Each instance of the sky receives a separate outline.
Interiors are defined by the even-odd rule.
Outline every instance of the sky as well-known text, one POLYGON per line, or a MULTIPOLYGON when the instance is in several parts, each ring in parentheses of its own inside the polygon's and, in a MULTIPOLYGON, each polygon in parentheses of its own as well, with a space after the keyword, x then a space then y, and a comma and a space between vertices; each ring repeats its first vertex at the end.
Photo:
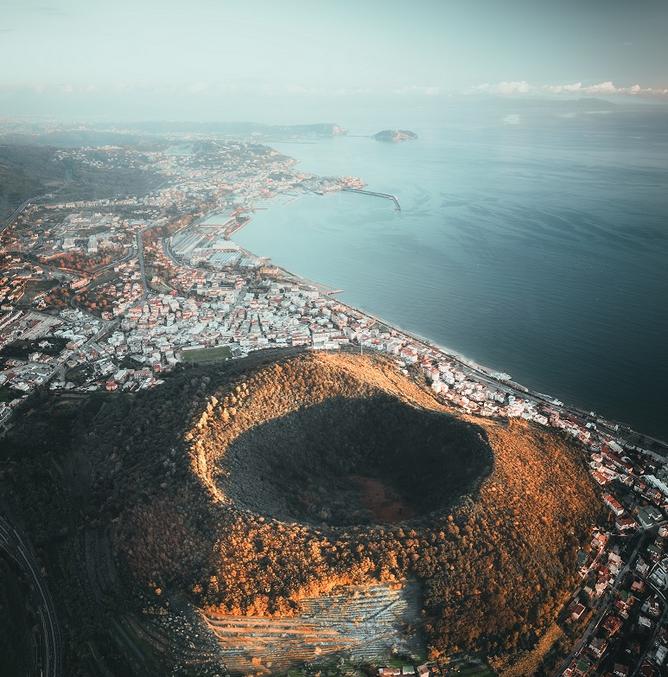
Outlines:
POLYGON ((329 0, 113 0, 0 0, 0 115, 145 119, 256 119, 293 117, 294 121, 375 101, 400 107, 405 104, 435 106, 452 97, 564 97, 597 96, 668 102, 668 0, 329 0))

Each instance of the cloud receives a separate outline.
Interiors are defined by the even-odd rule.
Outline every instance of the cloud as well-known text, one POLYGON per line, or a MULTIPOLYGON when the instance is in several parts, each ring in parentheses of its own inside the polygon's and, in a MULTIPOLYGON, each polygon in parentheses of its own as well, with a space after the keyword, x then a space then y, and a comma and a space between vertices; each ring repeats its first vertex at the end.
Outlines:
POLYGON ((542 91, 552 94, 570 93, 574 93, 597 96, 598 95, 613 95, 655 97, 664 97, 668 96, 668 88, 641 87, 638 83, 627 87, 615 85, 611 80, 598 83, 589 85, 585 85, 581 82, 577 82, 563 85, 545 85, 541 87, 542 91))
POLYGON ((521 121, 521 118, 519 114, 509 114, 504 117, 502 121, 505 125, 519 125, 521 121))
POLYGON ((527 81, 503 81, 496 84, 484 83, 473 88, 473 92, 480 92, 504 96, 519 94, 526 94, 531 92, 531 86, 527 81))
POLYGON ((616 87, 612 81, 606 81, 600 83, 586 86, 581 82, 577 82, 568 84, 556 85, 546 85, 542 86, 542 91, 552 94, 571 93, 583 93, 589 95, 612 95, 620 93, 620 88, 616 87))
POLYGON ((588 96, 624 96, 655 97, 659 98, 668 97, 668 88, 656 87, 644 87, 638 84, 627 86, 618 86, 609 80, 587 85, 580 81, 570 83, 534 85, 524 81, 504 81, 492 84, 486 83, 473 87, 468 93, 485 93, 502 96, 547 94, 552 95, 574 94, 588 96))

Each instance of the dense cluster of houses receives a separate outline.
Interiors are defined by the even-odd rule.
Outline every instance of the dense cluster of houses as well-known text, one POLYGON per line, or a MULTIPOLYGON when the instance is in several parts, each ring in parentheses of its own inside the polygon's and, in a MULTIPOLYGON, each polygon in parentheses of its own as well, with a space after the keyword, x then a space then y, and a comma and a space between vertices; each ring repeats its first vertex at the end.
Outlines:
POLYGON ((642 449, 633 449, 611 439, 598 440, 589 445, 591 475, 602 487, 602 500, 609 510, 614 526, 594 532, 590 548, 579 555, 581 584, 568 607, 568 620, 574 637, 583 632, 578 649, 563 673, 566 677, 580 677, 597 674, 625 676, 635 674, 648 677, 663 674, 668 652, 668 604, 666 600, 668 588, 668 490, 663 481, 666 475, 666 460, 642 449))

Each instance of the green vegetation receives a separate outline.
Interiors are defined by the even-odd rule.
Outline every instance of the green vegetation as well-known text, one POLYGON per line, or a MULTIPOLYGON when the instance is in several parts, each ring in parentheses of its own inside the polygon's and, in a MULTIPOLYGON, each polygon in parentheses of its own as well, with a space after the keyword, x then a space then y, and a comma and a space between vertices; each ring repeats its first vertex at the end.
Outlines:
MULTIPOLYGON (((61 200, 74 199, 98 199, 130 194, 140 195, 151 190, 164 180, 162 176, 156 173, 132 167, 118 166, 96 167, 71 158, 58 158, 56 147, 31 145, 0 144, 0 225, 26 200, 47 194, 57 194, 61 200)), ((89 156, 95 157, 96 151, 89 151, 89 156)), ((99 151, 100 158, 104 158, 104 153, 99 151)))
MULTIPOLYGON (((303 597, 327 593, 335 585, 397 582, 413 576, 422 583, 425 629, 434 657, 465 651, 496 655, 532 645, 556 616, 563 591, 574 582, 576 549, 601 513, 589 476, 572 447, 561 436, 523 422, 502 423, 470 418, 467 425, 493 449, 495 466, 480 488, 452 503, 447 483, 438 483, 437 458, 415 455, 423 434, 430 438, 434 457, 442 453, 443 432, 429 426, 408 426, 402 443, 418 474, 424 458, 435 464, 423 482, 436 481, 431 487, 406 473, 406 491, 413 491, 418 510, 412 519, 368 522, 344 519, 344 525, 312 513, 309 502, 318 505, 321 487, 313 483, 326 458, 349 466, 351 476, 358 472, 370 430, 387 429, 390 438, 379 442, 401 469, 400 448, 391 446, 395 422, 402 420, 401 408, 372 409, 374 398, 404 401, 428 419, 445 413, 429 395, 379 358, 322 354, 282 361, 233 381, 217 370, 207 370, 205 380, 187 386, 200 394, 183 437, 198 481, 189 489, 182 483, 122 512, 117 538, 131 554, 127 563, 137 580, 157 580, 161 588, 175 585, 197 590, 195 598, 209 609, 231 614, 295 614, 303 597), (276 477, 285 479, 283 495, 272 489, 276 477), (288 437, 276 435, 283 419, 288 437), (319 463, 306 463, 308 449, 319 463), (353 426, 359 426, 360 441, 355 443, 353 426), (290 452, 305 463, 289 463, 290 452), (207 572, 201 579, 193 575, 198 568, 207 572), (251 449, 264 449, 254 459, 251 449), (320 406, 322 414, 308 418, 320 406), (247 464, 257 472, 242 472, 247 464), (219 535, 212 549, 211 534, 219 535), (337 401, 352 403, 339 408, 337 401)), ((123 441, 136 461, 138 449, 154 458, 167 446, 163 426, 146 429, 143 419, 183 420, 183 406, 192 396, 175 394, 176 410, 155 394, 150 416, 143 403, 132 414, 137 435, 123 441), (171 412, 158 416, 156 406, 171 412)), ((476 446, 467 436, 460 438, 458 469, 464 472, 476 446)), ((339 480, 331 484, 328 500, 346 492, 339 480)), ((117 448, 113 438, 102 443, 117 448)))
POLYGON ((487 666, 479 663, 473 663, 467 662, 460 667, 455 665, 451 666, 453 676, 454 675, 459 675, 463 677, 493 677, 496 673, 487 666))
MULTIPOLYGON (((562 596, 574 581, 577 550, 601 512, 588 476, 571 444, 552 432, 524 422, 503 422, 467 417, 451 429, 458 434, 450 452, 445 444, 452 416, 425 390, 401 375, 391 361, 378 357, 308 353, 277 360, 275 354, 254 355, 246 360, 224 360, 214 367, 181 367, 159 389, 133 394, 96 394, 74 401, 45 392, 31 397, 2 443, 0 491, 20 518, 46 567, 64 631, 66 674, 73 676, 115 674, 171 674, 179 660, 178 674, 202 674, 216 655, 211 632, 196 625, 196 641, 180 630, 174 610, 198 619, 197 607, 210 613, 298 615, 303 599, 329 593, 342 585, 401 584, 408 579, 421 585, 422 616, 417 630, 427 638, 431 658, 461 654, 508 655, 535 643, 555 618, 562 596), (313 468, 287 464, 291 444, 298 460, 308 448, 335 456, 351 476, 360 469, 393 488, 415 512, 408 520, 397 514, 383 521, 348 520, 343 526, 314 515, 303 489, 313 487, 313 468), (495 464, 480 486, 476 480, 462 496, 448 495, 452 488, 437 479, 448 474, 437 467, 440 454, 464 473, 471 456, 491 449, 495 464), (257 484, 232 489, 229 481, 250 482, 235 467, 225 467, 226 456, 235 444, 257 471, 257 484), (261 499, 274 474, 291 473, 285 492, 248 508, 253 491, 261 499), (374 464, 375 442, 365 451, 372 429, 393 462, 381 473, 374 464), (291 521, 273 520, 274 502, 298 495, 299 511, 289 504, 291 521), (296 430, 281 439, 267 422, 282 419, 296 430), (416 467, 401 464, 399 442, 416 467), (424 464, 433 469, 423 478, 410 476, 424 464), (253 461, 249 455, 256 444, 266 451, 253 461), (403 426, 405 438, 390 433, 403 426), (339 447, 350 444, 348 456, 339 447)), ((472 676, 489 674, 479 666, 464 666, 472 676)), ((470 479, 481 478, 479 466, 470 479)))
POLYGON ((417 134, 409 130, 391 129, 385 129, 373 135, 374 140, 385 142, 392 142, 394 143, 417 139, 417 134))
POLYGON ((57 355, 62 351, 68 340, 58 337, 49 337, 48 339, 26 340, 21 339, 12 342, 3 347, 0 351, 0 364, 3 360, 10 359, 14 359, 27 360, 31 353, 37 352, 52 356, 57 355))
POLYGON ((30 589, 27 583, 12 561, 4 557, 0 550, 0 665, 3 675, 21 675, 32 674, 33 667, 31 658, 34 648, 31 641, 32 637, 31 628, 37 621, 28 610, 29 606, 27 602, 30 597, 30 589))
POLYGON ((9 402, 20 397, 24 394, 12 388, 7 386, 0 386, 0 402, 9 402))
POLYGON ((190 364, 203 364, 216 362, 229 359, 232 355, 231 350, 228 346, 218 346, 220 347, 188 350, 184 350, 182 354, 183 361, 190 364))

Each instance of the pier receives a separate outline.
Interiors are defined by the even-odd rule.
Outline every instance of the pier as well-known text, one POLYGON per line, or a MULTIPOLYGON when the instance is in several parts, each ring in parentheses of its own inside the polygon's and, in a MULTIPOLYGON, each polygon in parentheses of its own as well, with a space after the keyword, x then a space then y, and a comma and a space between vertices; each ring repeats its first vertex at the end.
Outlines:
POLYGON ((401 211, 401 207, 397 197, 395 195, 381 192, 345 187, 341 190, 351 192, 383 198, 391 200, 394 203, 396 211, 401 211))

